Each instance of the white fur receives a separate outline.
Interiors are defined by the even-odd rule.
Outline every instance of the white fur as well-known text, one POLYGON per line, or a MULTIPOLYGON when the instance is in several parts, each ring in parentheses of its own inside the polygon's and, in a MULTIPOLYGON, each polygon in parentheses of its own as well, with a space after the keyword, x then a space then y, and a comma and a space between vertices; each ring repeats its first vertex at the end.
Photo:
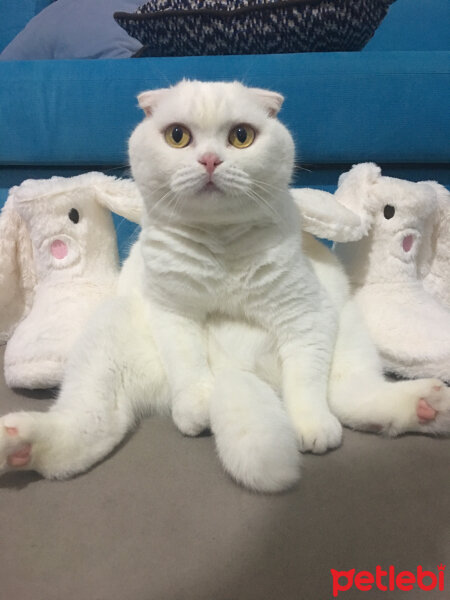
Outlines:
POLYGON ((144 413, 171 410, 177 424, 187 433, 194 433, 210 422, 221 462, 235 480, 255 490, 277 492, 294 484, 300 474, 297 448, 321 452, 340 443, 340 424, 363 429, 375 427, 392 435, 407 431, 448 433, 450 429, 450 393, 437 379, 392 384, 383 379, 380 361, 351 297, 346 276, 336 257, 307 233, 301 239, 298 219, 288 190, 293 154, 290 137, 258 94, 237 84, 182 83, 178 88, 142 98, 148 118, 138 127, 129 144, 133 171, 146 202, 147 215, 142 233, 121 274, 118 295, 96 312, 71 355, 60 395, 49 413, 13 413, 0 420, 0 469, 12 468, 7 459, 30 443, 30 461, 26 466, 50 478, 64 478, 87 469, 110 452, 144 413), (168 121, 186 124, 198 138, 200 152, 220 150, 223 161, 217 183, 225 193, 202 193, 204 173, 197 163, 196 145, 190 149, 180 175, 177 170, 181 160, 166 149, 160 135, 168 121), (228 129, 237 122, 254 124, 261 138, 238 156, 226 146, 228 129), (422 397, 438 411, 437 418, 422 425, 416 410, 422 397), (251 196, 254 180, 263 181, 258 204, 251 196), (183 190, 178 207, 170 206, 170 196, 183 190), (167 207, 158 200, 166 194, 167 207))

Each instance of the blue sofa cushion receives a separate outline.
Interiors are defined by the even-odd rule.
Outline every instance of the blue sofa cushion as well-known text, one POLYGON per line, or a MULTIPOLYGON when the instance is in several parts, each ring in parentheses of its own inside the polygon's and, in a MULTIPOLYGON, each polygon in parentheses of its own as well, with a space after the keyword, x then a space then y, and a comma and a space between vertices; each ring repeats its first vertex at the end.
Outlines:
POLYGON ((139 4, 138 0, 58 0, 36 15, 5 49, 0 56, 1 60, 69 59, 80 58, 129 58, 141 48, 141 43, 129 36, 114 20, 113 13, 118 10, 135 10, 139 4))
POLYGON ((5 48, 26 25, 30 19, 31 19, 51 3, 54 0, 0 0, 0 52, 5 48))
POLYGON ((145 56, 187 56, 241 54, 258 54, 360 50, 371 37, 394 0, 277 0, 257 0, 249 4, 247 0, 150 0, 133 14, 122 12, 115 13, 115 19, 129 34, 139 40, 145 47, 145 56))

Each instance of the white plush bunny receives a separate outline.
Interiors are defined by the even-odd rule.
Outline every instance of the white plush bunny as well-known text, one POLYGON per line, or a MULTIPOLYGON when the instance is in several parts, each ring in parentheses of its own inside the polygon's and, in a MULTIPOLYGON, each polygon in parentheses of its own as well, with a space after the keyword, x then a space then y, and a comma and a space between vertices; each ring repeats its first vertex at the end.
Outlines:
POLYGON ((436 225, 433 232, 432 241, 432 258, 430 267, 424 278, 424 285, 426 290, 440 301, 445 306, 450 310, 450 192, 443 186, 435 182, 425 182, 432 186, 436 193, 438 205, 437 212, 436 225))
POLYGON ((444 193, 438 184, 425 182, 415 183, 382 175, 379 167, 371 162, 355 166, 340 177, 338 189, 334 195, 312 190, 294 190, 294 194, 304 216, 304 229, 312 233, 336 241, 335 250, 343 262, 350 279, 354 296, 360 307, 383 359, 386 370, 401 376, 411 378, 433 376, 450 382, 450 312, 439 300, 449 298, 450 276, 448 272, 449 242, 445 240, 444 228, 448 231, 450 205, 445 205, 444 193), (447 222, 441 216, 447 214, 447 222))
POLYGON ((121 180, 94 172, 69 178, 55 177, 48 180, 28 180, 10 190, 10 194, 0 216, 0 314, 1 340, 8 340, 4 363, 6 383, 11 387, 32 388, 48 388, 60 384, 67 356, 82 327, 98 303, 113 292, 119 269, 119 264, 115 231, 110 210, 137 222, 140 215, 140 197, 132 180, 121 180))
POLYGON ((4 206, 0 215, 0 342, 4 342, 9 339, 17 323, 29 310, 31 306, 36 279, 33 263, 33 249, 26 225, 14 208, 12 200, 10 196, 4 206))

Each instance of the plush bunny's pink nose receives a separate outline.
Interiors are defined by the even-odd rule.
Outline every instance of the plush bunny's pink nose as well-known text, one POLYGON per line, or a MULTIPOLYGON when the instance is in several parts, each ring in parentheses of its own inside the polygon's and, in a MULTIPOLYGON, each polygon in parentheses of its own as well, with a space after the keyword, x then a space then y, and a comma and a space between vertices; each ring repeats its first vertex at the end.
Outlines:
POLYGON ((413 245, 414 239, 413 235, 408 235, 403 239, 402 244, 403 249, 405 252, 409 252, 411 249, 413 245))
POLYGON ((214 172, 215 168, 223 162, 216 154, 212 153, 207 153, 201 157, 198 161, 200 164, 204 165, 209 175, 210 175, 214 172))
POLYGON ((50 250, 53 257, 57 259, 62 259, 66 257, 68 253, 68 249, 66 244, 61 240, 56 240, 52 242, 50 250))

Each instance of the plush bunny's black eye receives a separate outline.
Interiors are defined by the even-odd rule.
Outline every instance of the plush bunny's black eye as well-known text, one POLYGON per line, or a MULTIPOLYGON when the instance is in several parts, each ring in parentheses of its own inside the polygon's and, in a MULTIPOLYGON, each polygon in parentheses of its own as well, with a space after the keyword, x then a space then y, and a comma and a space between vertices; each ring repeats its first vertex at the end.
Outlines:
POLYGON ((78 210, 74 208, 72 208, 69 213, 68 215, 70 220, 75 224, 76 224, 79 222, 80 216, 78 210))
POLYGON ((391 205, 386 205, 384 208, 384 216, 386 219, 390 219, 394 217, 395 213, 395 207, 391 205))

